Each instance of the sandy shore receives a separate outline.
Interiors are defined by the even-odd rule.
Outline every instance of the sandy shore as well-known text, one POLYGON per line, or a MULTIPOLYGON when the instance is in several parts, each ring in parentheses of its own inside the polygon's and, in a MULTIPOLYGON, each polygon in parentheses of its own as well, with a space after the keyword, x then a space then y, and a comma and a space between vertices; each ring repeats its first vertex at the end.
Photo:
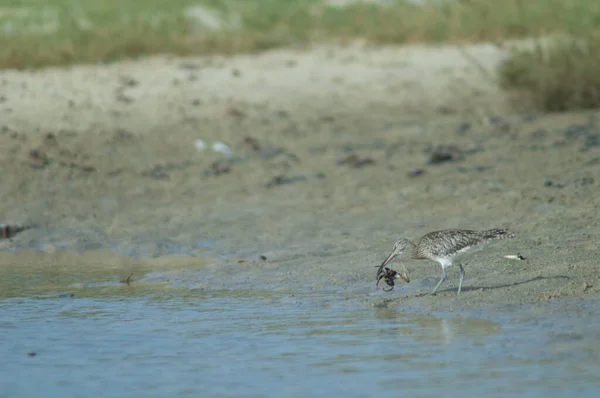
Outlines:
POLYGON ((597 257, 600 241, 598 179, 600 133, 595 112, 555 115, 518 115, 508 107, 508 99, 493 83, 493 68, 507 55, 495 46, 376 48, 357 45, 320 47, 309 50, 281 50, 251 57, 184 59, 164 57, 100 66, 88 66, 32 72, 0 71, 0 139, 3 179, 0 185, 2 222, 38 223, 42 225, 1 244, 4 250, 34 249, 48 254, 64 248, 81 250, 115 247, 124 252, 154 256, 177 253, 221 257, 223 266, 211 267, 205 285, 227 278, 250 285, 262 283, 278 289, 337 287, 354 297, 377 301, 398 298, 394 303, 445 309, 537 303, 568 297, 600 297, 597 257), (506 226, 519 236, 475 255, 465 266, 467 273, 462 298, 454 298, 459 271, 451 269, 444 289, 436 296, 421 296, 433 287, 441 274, 437 264, 405 260, 412 281, 387 294, 374 291, 374 271, 398 237, 415 239, 430 231, 448 228, 483 229, 506 226), (199 138, 209 146, 218 141, 231 147, 232 157, 194 147, 199 138), (505 260, 504 255, 522 253, 526 261, 505 260))

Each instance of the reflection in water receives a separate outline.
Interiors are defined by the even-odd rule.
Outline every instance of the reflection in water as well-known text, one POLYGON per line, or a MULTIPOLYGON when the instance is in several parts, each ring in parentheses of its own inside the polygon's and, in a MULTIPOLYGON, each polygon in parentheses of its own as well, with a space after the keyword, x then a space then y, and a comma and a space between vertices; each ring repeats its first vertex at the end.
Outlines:
MULTIPOLYGON (((117 296, 110 298, 17 298, 0 300, 0 387, 10 397, 33 396, 42 389, 50 396, 92 395, 100 391, 109 396, 247 396, 249 391, 259 396, 397 396, 401 393, 410 396, 504 396, 508 393, 529 393, 519 396, 539 396, 567 386, 574 377, 583 394, 600 387, 596 376, 600 365, 597 357, 578 358, 577 366, 565 362, 563 356, 550 353, 543 357, 531 348, 543 348, 554 337, 542 338, 538 329, 512 325, 508 327, 485 321, 414 316, 387 309, 383 311, 341 305, 335 294, 264 295, 227 295, 231 290, 185 294, 175 288, 161 295, 117 296)), ((576 341, 585 340, 586 332, 581 331, 576 341)))
POLYGON ((431 341, 438 343, 449 344, 459 339, 469 338, 473 343, 479 342, 483 342, 486 337, 499 334, 502 331, 499 325, 493 322, 485 320, 469 318, 443 318, 424 316, 416 316, 412 315, 407 318, 407 314, 400 312, 396 307, 392 308, 377 309, 375 313, 376 318, 395 324, 397 327, 386 331, 391 334, 401 334, 409 336, 413 339, 425 342, 431 341))
POLYGON ((21 268, 0 265, 0 392, 9 397, 39 396, 39 390, 46 396, 104 396, 117 397, 215 396, 297 396, 394 397, 469 396, 504 397, 510 394, 528 397, 561 394, 576 382, 578 396, 593 396, 599 387, 598 322, 590 319, 575 332, 568 330, 574 320, 554 320, 552 330, 519 323, 501 324, 483 320, 408 315, 395 308, 375 308, 343 301, 343 295, 329 291, 283 293, 264 287, 191 286, 181 282, 189 276, 177 267, 203 273, 209 260, 172 258, 146 260, 111 268, 119 259, 100 254, 76 261, 65 257, 51 265, 20 261, 21 268), (130 286, 119 282, 133 271, 137 278, 130 286), (168 262, 170 272, 158 273, 168 262))

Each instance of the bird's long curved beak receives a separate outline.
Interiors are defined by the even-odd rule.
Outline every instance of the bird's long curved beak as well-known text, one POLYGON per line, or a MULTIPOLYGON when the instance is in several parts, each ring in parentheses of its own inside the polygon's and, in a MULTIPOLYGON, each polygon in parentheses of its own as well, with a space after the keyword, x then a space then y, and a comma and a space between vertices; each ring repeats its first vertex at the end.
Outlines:
POLYGON ((378 276, 381 275, 382 271, 384 268, 397 254, 394 249, 390 254, 381 264, 378 269, 377 274, 378 276))
POLYGON ((397 254, 395 251, 392 251, 389 256, 385 259, 379 267, 380 267, 380 269, 386 266, 397 254))

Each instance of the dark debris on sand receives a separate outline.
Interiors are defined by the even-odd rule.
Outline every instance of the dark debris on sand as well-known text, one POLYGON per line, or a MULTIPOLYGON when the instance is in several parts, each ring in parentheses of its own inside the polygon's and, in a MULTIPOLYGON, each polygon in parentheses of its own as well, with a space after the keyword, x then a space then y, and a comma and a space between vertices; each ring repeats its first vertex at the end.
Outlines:
POLYGON ((34 224, 29 225, 11 224, 0 224, 0 239, 9 239, 13 237, 19 233, 24 231, 30 229, 38 227, 38 225, 34 224))
MULTIPOLYGON (((298 182, 310 180, 308 176, 304 175, 296 175, 291 177, 281 176, 276 176, 264 185, 267 188, 272 188, 278 186, 290 184, 298 182)), ((320 180, 325 178, 325 175, 322 173, 318 173, 315 175, 310 177, 311 178, 320 180)))
POLYGON ((483 151, 483 148, 478 147, 467 149, 462 148, 457 145, 439 145, 436 147, 430 147, 425 150, 425 154, 429 154, 428 155, 427 165, 435 165, 463 160, 466 156, 474 154, 483 151))
POLYGON ((370 157, 360 157, 356 154, 352 153, 337 160, 337 165, 347 165, 351 168, 361 168, 368 165, 373 165, 376 163, 374 159, 370 157))

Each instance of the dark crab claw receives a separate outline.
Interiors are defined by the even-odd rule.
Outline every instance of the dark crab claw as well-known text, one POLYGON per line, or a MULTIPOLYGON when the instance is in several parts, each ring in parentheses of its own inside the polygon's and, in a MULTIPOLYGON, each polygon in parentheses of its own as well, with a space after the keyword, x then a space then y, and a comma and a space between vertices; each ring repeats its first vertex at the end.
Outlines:
POLYGON ((390 288, 388 289, 382 288, 383 291, 387 292, 392 291, 395 285, 395 279, 402 277, 394 270, 390 268, 386 267, 382 270, 379 270, 377 278, 377 282, 376 287, 378 288, 379 283, 383 279, 390 288))

